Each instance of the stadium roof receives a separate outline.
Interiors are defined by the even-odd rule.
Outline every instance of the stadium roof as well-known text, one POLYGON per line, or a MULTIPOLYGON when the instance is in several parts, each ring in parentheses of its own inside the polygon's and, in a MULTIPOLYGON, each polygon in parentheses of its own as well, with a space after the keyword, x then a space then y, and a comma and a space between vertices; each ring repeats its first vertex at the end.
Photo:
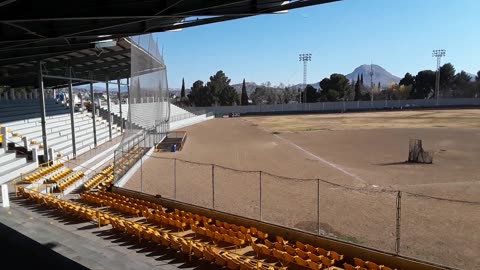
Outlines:
POLYGON ((90 0, 75 1, 53 0, 7 0, 0 3, 0 84, 16 86, 32 85, 23 79, 35 72, 35 63, 41 60, 49 63, 61 61, 57 66, 65 66, 64 62, 76 63, 78 69, 86 72, 89 67, 95 70, 95 76, 103 76, 107 74, 97 75, 99 69, 112 72, 110 77, 115 77, 123 66, 129 66, 128 60, 120 60, 128 57, 128 42, 121 38, 141 34, 166 31, 264 14, 270 14, 286 10, 338 1, 339 0, 295 0, 291 1, 267 0, 115 0, 106 1, 90 0), (95 43, 107 39, 119 40, 116 46, 104 51, 110 57, 94 58, 97 51, 95 43), (120 52, 127 49, 125 55, 120 52))

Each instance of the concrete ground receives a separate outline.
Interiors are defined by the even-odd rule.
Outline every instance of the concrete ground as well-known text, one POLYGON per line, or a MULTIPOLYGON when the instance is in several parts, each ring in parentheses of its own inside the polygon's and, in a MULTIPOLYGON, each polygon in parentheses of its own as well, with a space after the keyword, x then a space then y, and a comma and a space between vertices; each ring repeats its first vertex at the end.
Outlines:
POLYGON ((39 269, 74 269, 161 269, 169 270, 176 269, 211 269, 217 267, 194 259, 190 264, 187 257, 177 252, 157 246, 138 243, 138 239, 125 236, 111 230, 111 226, 105 226, 99 229, 97 224, 63 215, 61 212, 35 204, 31 204, 20 198, 16 199, 13 194, 10 209, 0 208, 0 251, 10 250, 10 253, 2 252, 2 256, 13 253, 15 257, 21 259, 13 262, 16 268, 21 269, 29 267, 35 267, 39 269))

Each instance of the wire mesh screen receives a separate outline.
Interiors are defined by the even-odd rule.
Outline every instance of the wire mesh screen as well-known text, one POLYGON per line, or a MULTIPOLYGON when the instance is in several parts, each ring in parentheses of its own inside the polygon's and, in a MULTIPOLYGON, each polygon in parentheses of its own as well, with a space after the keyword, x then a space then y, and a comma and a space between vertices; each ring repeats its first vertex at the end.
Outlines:
POLYGON ((396 201, 396 197, 394 193, 364 191, 351 190, 341 187, 333 186, 325 183, 321 183, 320 188, 320 229, 321 233, 347 241, 375 248, 393 252, 395 248, 396 201))
POLYGON ((480 260, 478 256, 480 253, 480 235, 479 231, 480 217, 480 209, 479 205, 452 202, 448 200, 428 199, 428 198, 411 195, 407 193, 403 193, 402 198, 402 208, 400 254, 461 269, 477 269, 480 264, 480 260))
POLYGON ((262 173, 262 220, 280 225, 314 233, 318 233, 318 203, 317 180, 297 180, 289 178, 285 178, 265 173, 262 173))
POLYGON ((176 199, 180 201, 208 208, 213 208, 213 196, 212 173, 212 165, 209 165, 178 160, 176 162, 176 199))
POLYGON ((252 172, 235 170, 219 166, 214 166, 215 194, 215 209, 226 212, 256 219, 260 219, 260 192, 259 188, 260 182, 260 172, 256 171, 252 172))
MULTIPOLYGON (((131 146, 130 137, 143 136, 144 138, 140 147, 151 148, 161 141, 165 136, 168 129, 168 123, 170 111, 167 80, 166 66, 159 52, 158 47, 151 34, 135 36, 130 38, 131 50, 131 67, 130 84, 128 90, 128 106, 125 106, 127 119, 125 132, 119 147, 115 157, 115 161, 121 159, 121 155, 132 151, 131 146)), ((115 181, 119 180, 121 176, 115 175, 115 181)))
POLYGON ((132 37, 131 54, 131 77, 129 93, 129 107, 127 125, 127 130, 145 129, 150 134, 160 133, 158 129, 162 123, 167 123, 169 118, 169 112, 168 91, 166 67, 161 57, 156 44, 151 34, 132 37))

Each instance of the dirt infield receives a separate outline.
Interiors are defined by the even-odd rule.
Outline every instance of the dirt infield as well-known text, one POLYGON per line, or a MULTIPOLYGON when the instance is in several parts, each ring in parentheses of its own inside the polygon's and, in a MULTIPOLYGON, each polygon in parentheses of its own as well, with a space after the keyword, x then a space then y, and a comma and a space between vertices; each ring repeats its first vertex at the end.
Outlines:
MULTIPOLYGON (((144 164, 142 172, 137 172, 125 187, 201 205, 237 214, 264 220, 309 231, 319 231, 324 234, 390 252, 394 252, 397 192, 382 192, 397 190, 458 200, 480 201, 480 110, 452 110, 450 111, 387 112, 317 115, 304 115, 215 119, 187 128, 188 138, 182 151, 174 153, 157 153, 144 164), (426 150, 434 152, 434 165, 413 165, 404 163, 408 156, 409 138, 422 139, 426 150), (341 187, 314 180, 305 181, 286 179, 269 175, 265 172, 288 177, 322 179, 348 188, 341 187), (182 160, 214 164, 250 172, 239 172, 215 166, 187 163, 182 160), (212 192, 212 175, 214 175, 215 203, 212 192), (262 201, 259 195, 259 179, 262 183, 262 201), (159 158, 176 158, 181 160, 167 160, 159 158)), ((473 269, 480 264, 480 234, 477 227, 480 222, 480 206, 425 198, 402 193, 400 254, 466 269, 473 269)))

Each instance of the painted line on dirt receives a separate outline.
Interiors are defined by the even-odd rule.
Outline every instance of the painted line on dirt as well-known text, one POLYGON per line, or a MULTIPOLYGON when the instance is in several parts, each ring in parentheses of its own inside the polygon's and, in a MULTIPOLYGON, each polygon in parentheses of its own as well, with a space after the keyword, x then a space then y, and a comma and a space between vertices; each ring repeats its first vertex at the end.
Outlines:
POLYGON ((275 134, 272 134, 276 137, 296 148, 299 150, 321 162, 330 166, 335 169, 340 171, 345 174, 351 177, 365 185, 367 185, 367 182, 358 176, 346 170, 339 165, 326 160, 312 153, 307 150, 288 140, 275 134))

